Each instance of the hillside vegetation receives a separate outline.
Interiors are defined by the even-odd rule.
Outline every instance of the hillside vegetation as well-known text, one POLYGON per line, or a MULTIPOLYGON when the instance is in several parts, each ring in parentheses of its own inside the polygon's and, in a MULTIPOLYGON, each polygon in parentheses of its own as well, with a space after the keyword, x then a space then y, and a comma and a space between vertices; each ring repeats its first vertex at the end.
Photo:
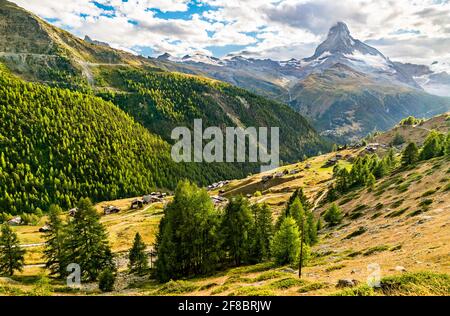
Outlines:
POLYGON ((81 196, 88 196, 97 201, 144 194, 156 188, 173 188, 179 179, 187 177, 204 184, 231 174, 225 169, 190 164, 177 164, 170 158, 170 145, 149 132, 113 104, 91 95, 32 83, 25 83, 9 75, 6 70, 0 69, 0 211, 12 214, 40 212, 46 210, 51 203, 57 203, 65 208, 70 208, 81 196))
MULTIPOLYGON (((280 127, 280 160, 292 162, 305 155, 310 156, 329 150, 330 144, 318 135, 311 125, 299 114, 287 106, 264 98, 227 84, 197 76, 171 72, 173 68, 157 61, 104 46, 89 43, 53 26, 31 13, 5 0, 0 1, 0 59, 11 72, 28 81, 40 82, 52 86, 61 87, 96 95, 115 104, 128 113, 152 132, 171 142, 170 137, 171 130, 176 126, 192 127, 194 119, 202 118, 205 128, 209 126, 270 127, 280 127)), ((221 166, 220 169, 228 169, 226 178, 246 176, 250 172, 256 171, 256 165, 239 165, 233 166, 221 166)))

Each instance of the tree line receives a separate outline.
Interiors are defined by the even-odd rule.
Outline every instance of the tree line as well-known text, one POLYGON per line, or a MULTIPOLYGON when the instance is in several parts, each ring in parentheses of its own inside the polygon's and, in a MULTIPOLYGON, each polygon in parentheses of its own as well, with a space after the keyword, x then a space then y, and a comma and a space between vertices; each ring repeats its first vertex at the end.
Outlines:
POLYGON ((431 159, 437 157, 450 154, 450 133, 444 134, 433 130, 429 132, 420 150, 415 142, 410 142, 402 151, 399 160, 396 156, 392 147, 383 158, 379 158, 377 154, 371 155, 365 155, 361 157, 357 157, 350 168, 343 167, 337 164, 333 170, 333 176, 336 180, 329 188, 327 196, 328 201, 334 201, 340 196, 356 188, 365 186, 370 188, 375 184, 376 180, 381 178, 400 168, 404 168, 417 162, 431 159))
POLYGON ((242 196, 232 197, 224 209, 216 209, 206 191, 187 181, 181 181, 177 187, 173 201, 165 208, 164 215, 160 223, 156 246, 157 258, 155 275, 159 281, 164 281, 211 273, 220 268, 258 263, 274 259, 279 264, 293 264, 299 260, 299 251, 302 240, 304 245, 303 261, 309 256, 309 246, 317 242, 317 229, 321 223, 315 221, 308 202, 301 189, 295 191, 276 223, 273 224, 272 212, 267 204, 251 204, 248 199, 242 196))
POLYGON ((81 197, 89 196, 93 201, 109 200, 145 194, 158 188, 174 189, 179 180, 188 177, 200 185, 205 185, 234 175, 227 165, 209 169, 204 165, 192 163, 175 163, 170 156, 170 145, 159 137, 151 133, 113 104, 92 95, 33 83, 26 83, 8 74, 0 65, 0 211, 10 215, 25 214, 36 214, 40 216, 52 204, 57 204, 65 209, 73 207, 81 197))
MULTIPOLYGON (((81 198, 77 204, 77 210, 73 218, 66 219, 61 208, 57 205, 51 205, 48 214, 48 230, 44 235, 45 242, 43 256, 45 263, 45 268, 49 271, 49 275, 59 279, 65 279, 72 271, 67 269, 71 263, 79 264, 81 281, 91 282, 98 281, 100 289, 107 291, 112 291, 115 280, 117 269, 113 254, 109 244, 107 231, 100 221, 100 217, 89 198, 81 198)), ((0 275, 12 276, 14 272, 23 270, 25 250, 21 248, 17 235, 8 224, 2 224, 1 228, 0 241, 0 275)), ((141 236, 137 233, 132 247, 129 252, 129 272, 142 274, 148 272, 148 256, 146 252, 146 247, 141 236)))

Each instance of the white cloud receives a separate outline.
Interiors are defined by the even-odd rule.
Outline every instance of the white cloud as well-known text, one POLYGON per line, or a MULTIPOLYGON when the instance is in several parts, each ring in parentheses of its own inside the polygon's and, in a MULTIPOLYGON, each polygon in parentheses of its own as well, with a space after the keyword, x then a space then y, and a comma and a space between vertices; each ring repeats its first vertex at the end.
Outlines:
POLYGON ((266 0, 129 0, 96 0, 100 4, 114 8, 114 11, 104 10, 96 6, 92 0, 12 0, 18 4, 48 19, 58 19, 53 23, 64 27, 80 36, 87 34, 93 38, 111 43, 115 46, 130 49, 137 46, 147 46, 158 52, 167 51, 172 54, 182 55, 195 51, 208 52, 208 47, 215 46, 237 45, 248 46, 244 50, 256 56, 278 59, 301 58, 311 54, 315 48, 326 35, 328 28, 337 21, 343 21, 347 23, 354 37, 370 43, 392 59, 414 61, 428 64, 435 60, 450 63, 448 51, 450 36, 450 5, 449 1, 423 0, 340 0, 266 0), (163 12, 184 12, 187 19, 164 19, 155 14, 151 9, 158 9, 163 12), (209 6, 207 11, 196 14, 190 14, 189 5, 197 5, 209 6))

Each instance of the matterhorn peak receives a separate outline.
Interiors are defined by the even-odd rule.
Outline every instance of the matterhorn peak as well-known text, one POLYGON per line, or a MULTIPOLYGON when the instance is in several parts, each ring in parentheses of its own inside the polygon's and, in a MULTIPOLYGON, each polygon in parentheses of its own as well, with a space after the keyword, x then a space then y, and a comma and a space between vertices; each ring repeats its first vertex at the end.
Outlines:
POLYGON ((350 36, 350 32, 347 25, 343 22, 337 22, 336 24, 331 27, 329 31, 328 36, 333 35, 338 33, 345 34, 349 36, 350 36))

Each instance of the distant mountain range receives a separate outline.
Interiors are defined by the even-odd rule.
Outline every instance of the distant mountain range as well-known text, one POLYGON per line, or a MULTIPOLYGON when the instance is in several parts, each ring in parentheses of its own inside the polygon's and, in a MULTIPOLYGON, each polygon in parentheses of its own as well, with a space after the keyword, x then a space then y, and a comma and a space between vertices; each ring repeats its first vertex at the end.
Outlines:
POLYGON ((225 81, 288 104, 302 114, 310 118, 314 126, 324 134, 342 142, 356 139, 374 130, 386 130, 405 116, 411 115, 427 117, 447 111, 450 107, 450 99, 432 95, 431 93, 442 96, 450 95, 450 77, 446 72, 437 73, 432 71, 431 67, 393 62, 376 49, 352 37, 346 23, 339 22, 331 28, 325 41, 318 46, 312 57, 282 61, 248 58, 238 55, 230 55, 220 59, 198 53, 180 58, 176 58, 166 53, 160 56, 156 60, 183 72, 200 74, 225 81))

